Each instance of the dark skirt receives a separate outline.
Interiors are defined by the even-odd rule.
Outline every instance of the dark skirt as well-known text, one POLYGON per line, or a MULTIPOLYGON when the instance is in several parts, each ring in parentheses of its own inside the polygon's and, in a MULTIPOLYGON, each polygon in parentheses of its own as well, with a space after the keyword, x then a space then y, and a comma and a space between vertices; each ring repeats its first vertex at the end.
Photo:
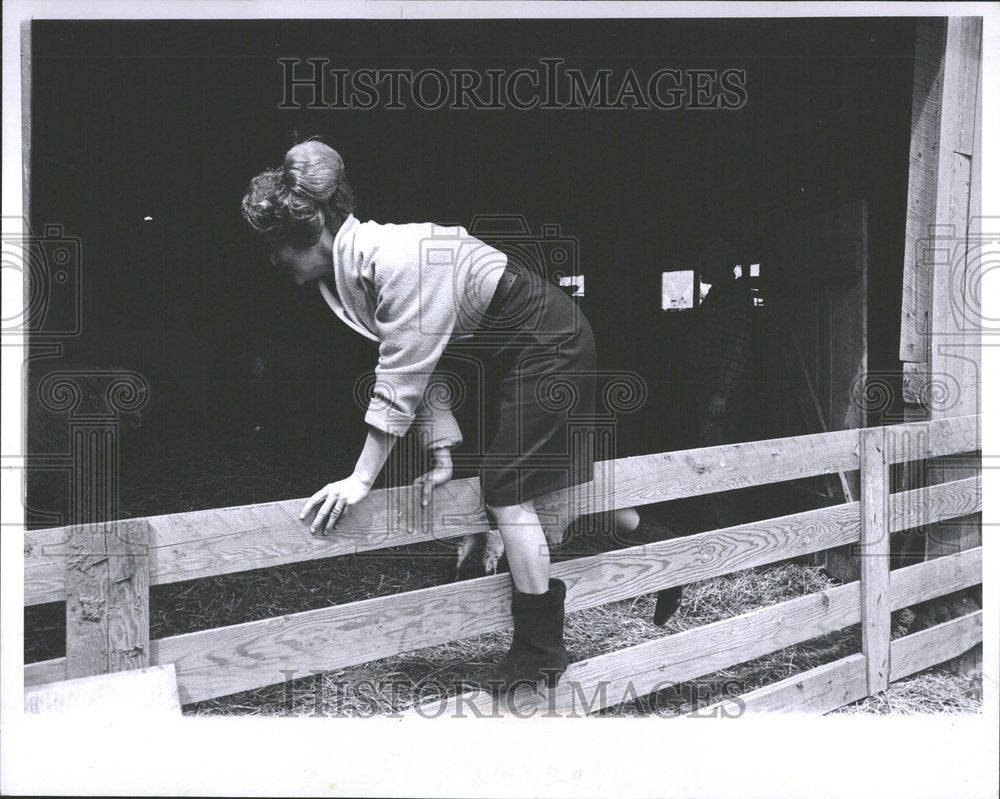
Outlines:
POLYGON ((485 403, 498 403, 497 432, 482 456, 479 475, 485 503, 494 506, 515 506, 550 492, 592 481, 595 449, 593 430, 597 360, 595 342, 589 322, 573 300, 564 291, 528 269, 510 265, 517 277, 507 289, 499 291, 473 338, 483 374, 485 403))

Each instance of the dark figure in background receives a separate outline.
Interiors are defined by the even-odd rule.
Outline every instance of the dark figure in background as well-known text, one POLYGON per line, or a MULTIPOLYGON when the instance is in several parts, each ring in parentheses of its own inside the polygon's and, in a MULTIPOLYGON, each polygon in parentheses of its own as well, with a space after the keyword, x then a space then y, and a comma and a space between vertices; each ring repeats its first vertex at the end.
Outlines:
MULTIPOLYGON (((706 256, 701 268, 701 281, 712 284, 698 311, 698 350, 700 370, 698 389, 698 447, 706 447, 732 443, 740 439, 741 425, 740 389, 745 377, 752 336, 751 320, 752 296, 747 277, 736 278, 734 270, 738 256, 736 248, 729 242, 723 241, 706 256)), ((722 492, 711 496, 706 505, 712 515, 710 522, 718 528, 738 524, 736 498, 732 492, 722 492)), ((744 271, 750 266, 743 264, 744 271)))

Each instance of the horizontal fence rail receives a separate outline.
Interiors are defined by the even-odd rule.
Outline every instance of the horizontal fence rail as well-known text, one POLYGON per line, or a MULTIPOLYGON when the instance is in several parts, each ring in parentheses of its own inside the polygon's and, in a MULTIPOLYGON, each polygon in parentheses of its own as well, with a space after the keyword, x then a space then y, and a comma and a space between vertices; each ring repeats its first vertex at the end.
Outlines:
MULTIPOLYGON (((735 718, 746 713, 791 712, 813 715, 823 714, 866 697, 868 693, 866 658, 863 654, 856 654, 804 672, 748 693, 736 699, 725 700, 697 711, 691 715, 735 718)), ((891 671, 890 681, 899 680, 961 654, 982 641, 982 611, 977 611, 890 642, 891 671)))
MULTIPOLYGON (((806 712, 826 712, 847 696, 871 694, 931 658, 943 659, 976 636, 977 614, 889 643, 888 612, 981 583, 981 548, 889 572, 885 535, 981 511, 981 479, 976 476, 889 495, 888 466, 908 460, 971 452, 979 449, 979 416, 925 422, 720 446, 601 462, 592 483, 552 494, 537 503, 541 514, 564 515, 569 506, 585 514, 860 468, 869 488, 861 500, 553 564, 550 572, 567 583, 567 613, 847 544, 859 544, 870 557, 858 581, 571 665, 549 701, 564 709, 577 700, 566 686, 612 695, 621 688, 648 693, 664 683, 688 680, 860 622, 864 631, 864 652, 748 694, 740 700, 748 707, 795 706, 806 712)), ((182 703, 189 703, 284 681, 290 665, 303 672, 332 670, 509 627, 510 575, 494 576, 148 641, 148 664, 174 664, 182 703)), ((149 538, 148 558, 142 558, 142 587, 178 581, 445 538, 489 529, 475 480, 463 480, 441 486, 430 509, 421 509, 411 486, 372 492, 328 539, 312 537, 297 515, 303 500, 159 516, 123 522, 149 538)), ((83 533, 111 535, 115 523, 29 532, 25 540, 25 602, 29 604, 67 599, 67 567, 83 533)), ((25 665, 26 686, 67 679, 67 657, 25 665)), ((452 698, 486 707, 488 696, 452 698)), ((599 695, 586 712, 605 706, 599 695)), ((720 714, 735 705, 718 704, 720 714)))
MULTIPOLYGON (((427 508, 421 507, 412 485, 375 491, 339 522, 335 536, 314 537, 297 517, 305 499, 147 517, 151 538, 149 572, 151 585, 156 585, 454 537, 486 530, 490 527, 483 508, 477 479, 453 480, 436 489, 427 508)), ((851 430, 639 456, 595 464, 595 480, 586 486, 557 492, 535 503, 541 515, 563 514, 570 503, 584 514, 814 476, 859 469, 858 431, 851 430)), ((979 416, 907 424, 903 432, 889 426, 891 462, 974 451, 978 448, 979 416)), ((25 605, 62 600, 66 597, 64 560, 74 528, 61 527, 26 532, 25 545, 25 605)), ((107 525, 83 525, 82 530, 107 525)))
MULTIPOLYGON (((518 712, 542 709, 568 713, 579 712, 581 699, 588 698, 593 705, 588 712, 619 703, 629 692, 638 697, 660 688, 692 680, 860 622, 860 582, 855 582, 818 592, 570 665, 555 690, 546 696, 524 691, 514 697, 518 712)), ((894 571, 891 598, 892 609, 898 609, 980 583, 982 556, 980 548, 894 571)), ((465 707, 486 711, 498 705, 494 697, 473 693, 450 699, 449 710, 465 707)), ((436 708, 441 702, 431 702, 425 709, 436 708)))
MULTIPOLYGON (((174 662, 184 703, 280 682, 289 662, 304 670, 340 668, 510 626, 508 575, 497 575, 293 614, 151 641, 151 664, 174 662)), ((553 564, 550 573, 568 583, 567 613, 772 562, 859 541, 859 504, 855 502, 553 564)), ((912 520, 915 513, 905 508, 911 503, 923 504, 922 521, 929 523, 975 512, 981 505, 979 477, 891 495, 891 530, 905 530, 902 520, 912 520)), ((61 678, 62 658, 26 666, 27 684, 61 678)))

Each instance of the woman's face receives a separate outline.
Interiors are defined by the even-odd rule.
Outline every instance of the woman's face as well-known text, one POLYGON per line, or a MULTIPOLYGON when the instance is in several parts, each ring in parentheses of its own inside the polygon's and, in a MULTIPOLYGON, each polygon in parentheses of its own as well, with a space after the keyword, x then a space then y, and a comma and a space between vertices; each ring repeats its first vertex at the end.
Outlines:
POLYGON ((316 244, 309 246, 295 246, 286 240, 270 242, 270 260, 272 265, 289 273, 299 286, 307 282, 332 275, 332 265, 331 250, 324 246, 324 239, 327 235, 324 229, 324 234, 316 244))

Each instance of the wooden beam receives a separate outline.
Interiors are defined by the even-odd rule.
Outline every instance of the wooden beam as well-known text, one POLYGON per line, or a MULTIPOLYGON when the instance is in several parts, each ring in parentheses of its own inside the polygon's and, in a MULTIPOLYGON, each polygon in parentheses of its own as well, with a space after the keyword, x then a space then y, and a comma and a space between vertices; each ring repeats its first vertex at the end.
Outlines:
POLYGON ((148 524, 143 520, 80 528, 70 544, 76 554, 66 559, 67 678, 75 678, 149 666, 149 631, 148 524))
POLYGON ((60 657, 28 664, 24 667, 24 683, 26 687, 61 681, 67 679, 66 657, 60 657))
MULTIPOLYGON (((182 644, 169 638, 153 642, 152 662, 167 662, 192 648, 224 649, 228 638, 236 649, 266 635, 267 628, 282 630, 290 659, 296 651, 308 652, 317 642, 310 638, 312 628, 329 631, 323 637, 324 646, 334 647, 327 634, 344 629, 343 646, 336 656, 318 653, 329 668, 356 663, 439 642, 471 632, 501 629, 510 622, 502 609, 509 598, 504 575, 454 585, 423 590, 415 600, 408 594, 386 597, 257 622, 248 630, 244 624, 196 634, 192 642, 181 635, 182 644), (451 615, 434 621, 435 608, 441 605, 465 610, 475 618, 465 620, 451 615), (367 628, 377 622, 382 633, 396 640, 373 644, 367 628), (412 620, 424 618, 415 640, 410 635, 412 620)), ((738 552, 727 552, 727 564, 704 570, 703 557, 721 549, 718 542, 741 538, 741 532, 762 527, 759 522, 647 547, 644 558, 638 547, 609 554, 620 557, 594 569, 591 578, 630 586, 630 590, 616 592, 596 598, 592 604, 628 597, 632 590, 639 593, 707 577, 749 564, 738 552), (649 574, 659 558, 672 568, 669 575, 649 574), (630 574, 637 570, 644 574, 638 584, 630 574)), ((891 495, 890 526, 894 533, 921 523, 965 514, 982 506, 979 477, 891 495)), ((825 546, 831 532, 843 528, 845 542, 859 540, 859 503, 793 515, 786 520, 785 529, 798 527, 804 548, 825 546)), ((981 582, 981 549, 919 565, 931 586, 947 593, 981 582)), ((26 665, 24 678, 31 684, 66 678, 65 658, 26 665)), ((893 594, 905 603, 892 609, 914 605, 934 595, 925 585, 913 594, 903 593, 909 569, 894 571, 893 594)), ((557 564, 553 571, 558 575, 582 574, 579 589, 585 590, 588 571, 602 556, 557 564)), ((589 606, 573 592, 570 610, 589 606)), ((746 539, 745 545, 758 548, 757 534, 746 539)), ((771 554, 758 552, 755 563, 766 562, 771 554)), ((227 663, 232 655, 220 655, 219 664, 227 663)), ((210 660, 197 668, 209 668, 210 660)))
POLYGON ((921 414, 920 418, 926 418, 922 412, 927 402, 928 394, 927 375, 928 369, 926 361, 919 362, 903 362, 902 392, 904 404, 920 406, 921 414))
POLYGON ((780 712, 821 715, 858 700, 867 695, 867 662, 864 654, 856 654, 809 670, 765 686, 737 697, 718 702, 688 714, 689 717, 738 718, 744 715, 780 712))
MULTIPOLYGON (((438 488, 430 508, 421 509, 410 486, 374 491, 345 518, 335 535, 325 538, 312 537, 298 516, 303 499, 148 517, 152 537, 150 553, 150 581, 154 585, 442 539, 489 529, 476 479, 454 480, 438 488)), ((536 502, 542 515, 553 518, 564 512, 571 502, 588 513, 661 502, 679 498, 859 468, 856 431, 840 431, 785 439, 773 439, 606 461, 595 464, 595 480, 575 493, 564 490, 536 502)), ((69 537, 76 528, 64 527, 25 532, 25 605, 64 600, 64 565, 69 537)), ((902 439, 890 448, 895 463, 918 455, 925 457, 976 450, 979 445, 979 418, 965 417, 887 427, 889 437, 902 439), (919 452, 905 441, 921 441, 919 452)))
MULTIPOLYGON (((346 516, 333 536, 312 537, 298 515, 304 499, 149 517, 153 538, 150 569, 153 585, 448 538, 490 529, 476 478, 451 481, 435 490, 433 505, 422 509, 411 486, 375 491, 346 516)), ((535 503, 543 520, 559 518, 570 506, 584 514, 642 505, 858 467, 856 434, 845 431, 638 456, 595 464, 595 481, 541 498, 535 503)), ((72 528, 62 527, 25 533, 25 604, 63 600, 63 562, 72 528)))
MULTIPOLYGON (((300 668, 329 670, 509 627, 510 577, 504 574, 241 625, 193 633, 154 643, 155 661, 176 663, 183 696, 215 696, 277 681, 281 669, 294 662, 300 668)), ((823 509, 751 525, 745 525, 553 564, 551 574, 568 586, 567 613, 771 562, 857 539, 857 514, 837 509, 823 509)))
MULTIPOLYGON (((907 206, 904 254, 899 358, 901 362, 918 365, 922 368, 912 370, 911 379, 921 385, 926 378, 930 299, 931 250, 928 233, 933 224, 936 205, 944 47, 947 19, 921 18, 916 24, 907 206)), ((904 400, 915 401, 906 397, 907 385, 904 381, 904 400)))
POLYGON ((915 459, 930 457, 939 457, 977 451, 981 446, 981 415, 945 417, 924 421, 885 426, 889 449, 890 463, 899 463, 915 459), (917 449, 917 442, 922 442, 922 449, 917 449))
MULTIPOLYGON (((287 667, 330 670, 510 627, 510 577, 502 574, 267 619, 170 637, 151 643, 153 664, 175 663, 184 703, 278 682, 287 667)), ((858 506, 848 504, 621 550, 552 564, 552 576, 564 580, 569 588, 566 607, 569 612, 769 563, 858 539, 858 506)))
POLYGON ((108 641, 108 616, 109 568, 106 539, 106 526, 96 526, 85 530, 79 529, 68 544, 73 554, 65 559, 66 617, 66 676, 70 679, 109 672, 108 641))
POLYGON ((889 687, 889 644, 891 635, 889 595, 890 550, 889 543, 889 461, 886 446, 887 438, 884 427, 861 429, 861 527, 859 552, 861 560, 861 609, 862 649, 867 661, 868 693, 875 693, 889 687))
POLYGON ((980 584, 982 580, 982 546, 950 556, 921 563, 895 570, 891 573, 891 610, 896 611, 935 597, 980 584))
MULTIPOLYGON (((728 619, 571 664, 554 691, 535 694, 527 690, 519 692, 510 700, 518 713, 553 711, 566 715, 583 714, 711 673, 833 631, 857 622, 859 618, 859 586, 856 582, 753 611, 728 619)), ((460 707, 477 708, 484 713, 509 711, 510 707, 482 692, 469 692, 459 697, 428 703, 424 709, 445 705, 444 716, 460 707)))
MULTIPOLYGON (((860 583, 854 582, 653 641, 570 665, 556 690, 536 695, 524 690, 511 697, 512 707, 519 714, 554 710, 562 714, 586 713, 689 680, 691 680, 860 621, 860 583)), ((749 703, 774 709, 792 709, 792 703, 806 700, 805 712, 823 713, 868 695, 867 660, 862 654, 841 661, 843 672, 835 664, 781 681, 773 690, 780 694, 768 699, 770 685, 759 690, 749 703)), ((971 552, 895 571, 890 605, 900 608, 929 597, 981 581, 981 549, 977 557, 971 552), (948 570, 939 566, 945 560, 952 561, 948 570)), ((511 706, 477 692, 468 692, 460 696, 428 704, 411 712, 423 715, 453 713, 459 708, 474 708, 484 713, 509 713, 511 706)), ((729 717, 740 714, 740 706, 731 700, 721 703, 729 717)), ((908 647, 900 655, 905 663, 915 662, 908 647)), ((946 635, 956 647, 965 643, 939 630, 937 636, 946 635)))
MULTIPOLYGON (((980 350, 981 309, 978 304, 979 264, 977 241, 980 232, 981 187, 976 176, 982 166, 976 155, 981 153, 981 77, 982 19, 974 17, 948 18, 944 62, 939 160, 934 235, 929 378, 942 385, 944 400, 929 404, 932 419, 979 412, 981 363, 980 350)), ((970 519, 929 529, 926 541, 926 555, 932 558, 981 543, 981 519, 970 519)), ((929 478, 944 481, 967 475, 969 469, 952 468, 947 461, 928 463, 929 478)))
POLYGON ((977 476, 897 493, 890 496, 890 532, 894 533, 912 529, 938 521, 958 518, 980 511, 982 507, 981 478, 977 476))
MULTIPOLYGON (((809 670, 732 699, 728 699, 693 712, 690 717, 737 718, 745 714, 781 712, 821 715, 868 696, 866 662, 864 655, 854 655, 809 670)), ((978 611, 947 622, 895 640, 891 644, 892 671, 889 678, 894 682, 961 654, 982 641, 982 611, 978 611)))
POLYGON ((931 334, 929 358, 930 378, 940 380, 947 390, 949 402, 931 403, 932 417, 978 414, 979 362, 981 311, 977 304, 976 275, 969 275, 978 265, 969 265, 970 235, 979 214, 979 198, 973 195, 973 171, 982 165, 972 162, 980 127, 979 108, 982 19, 974 17, 950 17, 947 21, 944 61, 935 212, 931 231, 933 251, 931 286, 931 334))
MULTIPOLYGON (((316 657, 329 668, 358 663, 466 635, 505 627, 510 621, 504 609, 509 599, 505 575, 425 590, 415 598, 406 594, 386 597, 257 622, 198 633, 152 642, 152 662, 163 663, 200 647, 215 653, 204 662, 191 662, 195 682, 201 669, 209 670, 215 657, 217 665, 228 664, 234 654, 225 647, 254 649, 252 641, 266 639, 271 628, 289 648, 286 658, 299 660, 294 652, 308 652, 319 644, 316 657), (437 607, 452 607, 453 612, 440 619, 435 616, 437 607), (375 642, 375 625, 388 641, 375 642), (309 631, 325 631, 318 642, 309 631), (339 629, 343 646, 335 647, 339 629), (421 620, 414 634, 413 619, 421 620)), ((640 547, 608 554, 620 557, 595 568, 600 556, 555 565, 554 574, 581 580, 570 599, 570 610, 591 606, 576 591, 586 592, 588 575, 600 585, 601 581, 630 588, 595 597, 591 605, 673 585, 711 576, 749 564, 737 551, 726 552, 726 564, 705 568, 702 558, 722 549, 718 542, 742 538, 741 532, 762 527, 757 523, 650 546, 642 556, 640 547), (660 559, 671 568, 669 575, 650 573, 660 559), (637 583, 633 573, 643 574, 637 583)), ((981 506, 980 478, 972 479, 891 495, 890 526, 894 533, 921 523, 965 514, 981 506)), ((905 593, 910 567, 893 572, 893 597, 903 602, 892 609, 914 605, 928 598, 980 583, 981 579, 981 548, 919 566, 927 581, 916 592, 905 593)), ((843 528, 845 542, 859 540, 859 503, 791 516, 783 527, 799 529, 804 549, 825 546, 831 532, 843 528)), ((65 659, 59 658, 25 666, 25 678, 29 685, 66 678, 65 659)), ((759 533, 748 537, 744 544, 757 550, 759 533)), ((771 554, 758 552, 755 563, 766 562, 771 554)), ((234 675, 234 680, 253 680, 250 674, 234 675)))
MULTIPOLYGON (((978 246, 984 234, 981 223, 982 118, 982 19, 974 17, 949 17, 945 22, 941 85, 941 103, 933 216, 924 234, 933 257, 925 260, 928 284, 927 371, 921 406, 908 406, 907 419, 920 414, 936 419, 962 414, 977 414, 980 409, 981 358, 980 341, 982 318, 978 291, 983 263, 978 246)), ((982 540, 981 517, 976 515, 944 525, 930 525, 920 540, 924 557, 933 558, 980 545, 982 540)), ((950 481, 968 475, 969 469, 946 460, 929 460, 919 468, 907 469, 905 477, 909 482, 925 475, 928 482, 950 481)), ((979 669, 976 655, 954 665, 960 672, 979 669)), ((935 604, 918 609, 918 616, 933 615, 935 604)))
MULTIPOLYGON (((971 273, 981 266, 978 257, 969 258, 981 235, 982 103, 982 19, 975 17, 919 20, 917 30, 901 329, 900 359, 904 362, 904 418, 908 420, 979 413, 981 364, 979 335, 982 318, 975 289, 982 277, 971 273)), ((922 554, 929 559, 981 544, 981 519, 972 517, 960 522, 921 531, 921 538, 907 542, 910 556, 922 554)), ((928 481, 950 481, 968 474, 967 470, 949 468, 949 464, 930 460, 904 468, 904 488, 928 481)))
POLYGON ((893 658, 891 676, 892 681, 901 679, 960 655, 982 642, 982 622, 983 612, 979 610, 893 641, 893 658))
POLYGON ((129 523, 121 523, 110 529, 107 538, 109 560, 108 621, 108 672, 114 672, 146 668, 150 665, 149 600, 149 525, 142 519, 129 523))
MULTIPOLYGON (((304 671, 309 669, 326 670, 469 635, 500 629, 509 625, 509 616, 500 610, 505 592, 495 590, 484 603, 479 587, 500 583, 501 577, 491 577, 456 585, 414 592, 427 598, 411 603, 412 594, 381 598, 259 622, 153 641, 153 663, 176 662, 182 702, 191 702, 281 681, 290 663, 304 671), (426 628, 440 622, 441 608, 467 608, 469 618, 454 627, 456 633, 436 635, 426 628), (377 637, 392 637, 394 628, 402 631, 394 646, 373 651, 377 637), (275 642, 283 648, 283 656, 273 657, 275 642), (360 645, 366 649, 353 658, 352 649, 360 645), (199 643, 207 648, 198 656, 199 643), (330 634, 330 624, 338 627, 330 634)), ((982 548, 896 570, 892 582, 892 609, 899 609, 982 582, 982 548)), ((27 665, 24 671, 26 686, 65 679, 64 657, 27 665)), ((586 594, 574 587, 567 604, 572 612, 586 606, 586 594)), ((855 613, 844 625, 859 621, 859 583, 853 583, 855 613)), ((617 574, 605 571, 602 576, 615 581, 617 574)), ((458 613, 446 616, 454 625, 458 613)), ((613 601, 617 596, 613 593, 602 601, 613 601)), ((786 606, 777 605, 779 614, 786 606)))

